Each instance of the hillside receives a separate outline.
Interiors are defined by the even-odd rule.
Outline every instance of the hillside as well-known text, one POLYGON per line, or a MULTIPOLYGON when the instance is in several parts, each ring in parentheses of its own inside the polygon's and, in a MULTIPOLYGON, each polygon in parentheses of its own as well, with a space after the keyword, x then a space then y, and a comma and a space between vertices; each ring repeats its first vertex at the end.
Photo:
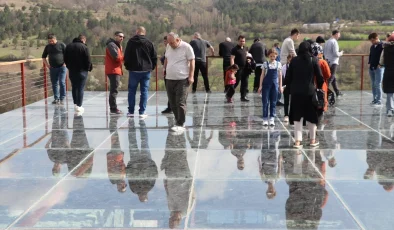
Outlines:
POLYGON ((324 35, 329 36, 329 30, 325 31, 302 28, 302 23, 331 22, 331 29, 340 27, 343 32, 343 40, 365 40, 367 34, 373 31, 383 34, 394 29, 393 27, 384 27, 377 24, 367 24, 367 20, 382 20, 391 18, 390 12, 394 10, 394 0, 384 1, 378 0, 372 5, 366 0, 335 0, 329 1, 317 0, 313 1, 307 0, 66 0, 0 0, 0 60, 10 59, 10 53, 14 58, 26 58, 31 55, 38 57, 45 42, 47 32, 54 32, 63 42, 67 43, 80 33, 85 33, 88 38, 88 44, 93 54, 100 54, 104 53, 105 42, 115 30, 123 30, 128 38, 132 36, 137 25, 142 25, 147 28, 149 37, 157 44, 161 42, 163 36, 170 31, 177 31, 185 40, 189 40, 192 33, 198 31, 216 46, 227 36, 235 38, 238 34, 245 34, 249 40, 258 37, 263 37, 268 44, 281 40, 287 36, 292 27, 301 28, 303 34, 324 35), (332 23, 336 19, 340 20, 336 24, 332 23))

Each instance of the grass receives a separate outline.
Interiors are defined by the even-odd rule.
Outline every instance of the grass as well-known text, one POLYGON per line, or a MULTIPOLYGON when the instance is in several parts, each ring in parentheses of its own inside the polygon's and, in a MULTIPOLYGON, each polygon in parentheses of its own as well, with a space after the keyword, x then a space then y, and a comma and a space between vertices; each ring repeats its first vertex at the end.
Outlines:
POLYGON ((359 46, 364 41, 342 41, 340 40, 338 41, 340 49, 353 49, 359 46))

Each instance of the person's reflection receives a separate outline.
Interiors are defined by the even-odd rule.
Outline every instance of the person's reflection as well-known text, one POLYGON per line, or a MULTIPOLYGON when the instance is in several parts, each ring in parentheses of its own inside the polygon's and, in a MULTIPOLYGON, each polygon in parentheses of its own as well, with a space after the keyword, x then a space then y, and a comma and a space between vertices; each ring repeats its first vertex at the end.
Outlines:
POLYGON ((83 117, 75 113, 73 123, 73 131, 72 138, 70 146, 71 148, 67 156, 67 164, 69 172, 72 171, 71 175, 77 177, 87 177, 91 174, 93 165, 94 153, 93 154, 94 149, 90 148, 89 145, 85 130, 83 117))
POLYGON ((148 194, 152 189, 155 186, 156 180, 158 177, 158 171, 156 163, 152 159, 149 144, 148 133, 144 119, 139 121, 139 126, 141 141, 141 150, 139 150, 137 142, 137 128, 136 130, 134 119, 129 119, 129 130, 128 134, 129 140, 129 144, 130 160, 127 165, 127 176, 129 183, 130 189, 134 194, 138 195, 140 202, 148 202, 148 194))
POLYGON ((279 153, 280 131, 268 131, 263 133, 262 138, 263 141, 261 150, 261 154, 259 163, 260 173, 261 179, 268 184, 268 188, 266 194, 268 199, 274 199, 276 196, 276 190, 274 186, 276 182, 280 176, 280 168, 279 153))
POLYGON ((316 154, 316 150, 311 150, 308 155, 308 158, 304 157, 300 150, 294 151, 282 151, 284 163, 284 168, 286 176, 286 181, 289 186, 289 196, 286 202, 285 211, 286 209, 286 224, 288 229, 318 229, 323 212, 322 210, 326 204, 328 199, 328 193, 325 187, 325 182, 321 175, 325 176, 325 163, 322 159, 320 154, 316 154), (321 172, 319 173, 315 170, 317 169, 321 172))
MULTIPOLYGON (((187 159, 186 140, 184 133, 180 134, 169 132, 167 137, 166 144, 165 155, 161 164, 161 170, 165 170, 166 179, 164 179, 164 186, 166 191, 169 211, 170 211, 169 228, 173 229, 178 227, 182 219, 188 214, 189 208, 189 202, 192 184, 192 177, 187 159)), ((193 201, 194 197, 192 197, 193 201)))
POLYGON ((111 150, 107 154, 107 171, 109 179, 112 184, 117 186, 118 192, 123 193, 126 191, 127 186, 125 180, 125 175, 126 173, 124 159, 124 153, 121 149, 120 145, 119 136, 117 128, 117 123, 120 116, 111 116, 109 125, 111 137, 111 150))
MULTIPOLYGON (((380 184, 385 191, 390 192, 394 191, 394 181, 393 183, 394 175, 394 158, 393 154, 389 151, 385 150, 367 150, 367 160, 368 168, 364 175, 364 179, 373 179, 375 175, 379 184, 380 184)), ((387 141, 388 146, 393 143, 387 141)), ((386 144, 386 141, 382 142, 386 144)))
MULTIPOLYGON (((193 131, 193 138, 190 137, 190 135, 189 131, 186 132, 187 136, 187 138, 190 144, 192 149, 196 151, 199 149, 207 149, 210 142, 213 136, 213 130, 210 131, 210 134, 208 138, 206 136, 206 131, 202 129, 201 136, 200 138, 200 129, 197 127, 201 127, 203 120, 202 121, 204 114, 204 107, 200 108, 199 108, 198 104, 199 105, 196 94, 194 94, 193 97, 193 125, 192 123, 193 131)), ((208 96, 206 103, 208 104, 209 100, 208 96)), ((206 111, 208 108, 207 106, 206 111)), ((201 105, 204 106, 204 104, 201 105)))
MULTIPOLYGON (((337 137, 337 130, 329 131, 324 130, 327 128, 335 128, 334 125, 333 113, 331 116, 324 114, 323 115, 319 117, 318 128, 317 126, 318 130, 317 135, 320 141, 323 142, 327 143, 329 149, 327 150, 321 150, 321 154, 327 159, 328 163, 328 165, 332 168, 334 168, 337 164, 335 156, 335 151, 340 149, 340 144, 337 137)), ((335 110, 334 110, 330 112, 335 112, 335 110)))
POLYGON ((219 131, 219 141, 224 148, 225 149, 227 149, 232 150, 233 148, 234 141, 236 138, 237 133, 236 130, 238 119, 235 115, 233 106, 229 105, 231 106, 224 106, 223 110, 222 125, 222 126, 219 131))
POLYGON ((47 150, 48 157, 54 164, 52 170, 52 174, 55 176, 59 176, 62 164, 67 164, 67 154, 69 147, 70 149, 69 139, 67 131, 67 118, 68 114, 63 106, 56 106, 55 108, 53 120, 52 125, 52 134, 50 139, 45 146, 47 150))
POLYGON ((247 106, 242 106, 241 109, 241 118, 239 122, 235 126, 235 137, 233 143, 233 148, 231 151, 232 155, 234 155, 237 159, 237 168, 240 170, 244 170, 245 166, 244 155, 246 154, 246 150, 250 148, 250 141, 249 134, 248 130, 250 129, 249 118, 249 107, 247 106))

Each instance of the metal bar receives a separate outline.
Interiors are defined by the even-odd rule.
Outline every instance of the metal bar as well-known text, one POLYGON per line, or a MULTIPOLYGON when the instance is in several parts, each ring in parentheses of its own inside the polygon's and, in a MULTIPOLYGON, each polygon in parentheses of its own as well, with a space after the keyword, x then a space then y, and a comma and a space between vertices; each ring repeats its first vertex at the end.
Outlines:
POLYGON ((158 90, 158 64, 155 69, 156 79, 156 93, 158 90))
POLYGON ((47 76, 47 72, 45 63, 43 61, 43 69, 44 73, 43 71, 44 85, 44 98, 47 98, 48 96, 48 91, 47 86, 48 88, 47 76))
POLYGON ((360 90, 363 91, 364 81, 364 56, 361 56, 361 83, 360 90))
POLYGON ((26 104, 26 99, 25 84, 25 78, 24 67, 24 63, 20 63, 21 73, 21 81, 22 97, 22 106, 25 106, 26 104))

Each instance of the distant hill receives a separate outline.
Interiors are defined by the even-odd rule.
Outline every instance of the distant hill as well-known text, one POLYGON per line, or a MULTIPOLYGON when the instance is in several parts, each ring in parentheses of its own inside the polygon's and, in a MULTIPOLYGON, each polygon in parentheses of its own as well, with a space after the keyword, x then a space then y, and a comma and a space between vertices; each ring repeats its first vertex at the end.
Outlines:
POLYGON ((27 57, 32 53, 29 49, 34 47, 38 50, 45 42, 47 32, 54 32, 63 41, 67 43, 80 33, 85 33, 88 37, 89 46, 93 54, 100 54, 104 53, 105 42, 115 30, 123 30, 128 38, 133 35, 136 26, 141 25, 147 27, 148 35, 157 45, 161 42, 163 36, 170 31, 177 32, 187 41, 193 32, 198 31, 215 45, 228 36, 235 38, 238 34, 245 34, 248 38, 263 37, 268 42, 276 40, 280 41, 287 36, 292 27, 298 27, 305 33, 328 35, 330 30, 323 31, 301 28, 303 23, 329 22, 332 28, 340 27, 346 40, 365 40, 365 34, 376 31, 381 33, 394 30, 392 27, 379 27, 363 24, 368 20, 380 20, 391 19, 394 8, 394 0, 376 0, 372 2, 368 0, 246 0, 29 0, 25 1, 17 0, 0 0, 0 57, 10 53, 13 47, 12 54, 17 53, 27 57), (336 24, 332 24, 337 18, 341 21, 336 24))

